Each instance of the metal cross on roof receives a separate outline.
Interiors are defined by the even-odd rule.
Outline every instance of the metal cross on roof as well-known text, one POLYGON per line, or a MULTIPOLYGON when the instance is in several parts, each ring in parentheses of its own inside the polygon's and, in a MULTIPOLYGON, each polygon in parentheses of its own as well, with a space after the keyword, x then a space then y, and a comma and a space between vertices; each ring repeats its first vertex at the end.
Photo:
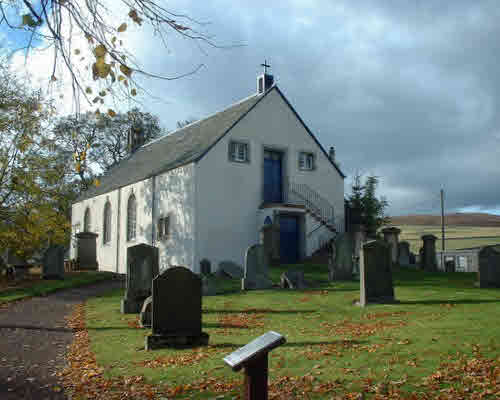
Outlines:
POLYGON ((271 66, 267 64, 267 60, 264 60, 266 61, 262 64, 260 65, 264 67, 264 74, 267 74, 267 68, 270 68, 271 66))

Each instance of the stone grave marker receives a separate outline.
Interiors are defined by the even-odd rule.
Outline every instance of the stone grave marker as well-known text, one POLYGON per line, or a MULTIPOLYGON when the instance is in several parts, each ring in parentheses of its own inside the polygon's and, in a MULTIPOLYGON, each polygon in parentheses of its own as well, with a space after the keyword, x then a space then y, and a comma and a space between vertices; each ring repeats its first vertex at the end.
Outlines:
POLYGON ((244 274, 244 272, 242 268, 237 264, 231 261, 223 261, 219 263, 219 268, 217 272, 219 276, 228 276, 233 279, 239 279, 243 278, 244 274))
POLYGON ((486 246, 481 249, 478 256, 479 260, 478 276, 479 284, 479 288, 500 288, 500 245, 496 245, 492 246, 486 246))
POLYGON ((158 248, 145 244, 139 244, 127 248, 127 265, 126 288, 125 295, 121 302, 121 312, 126 314, 129 313, 139 313, 146 298, 151 295, 151 287, 153 278, 159 274, 159 253, 158 248))
POLYGON ((371 303, 392 303, 396 302, 394 295, 391 264, 391 245, 384 241, 378 240, 374 240, 365 243, 362 248, 360 259, 360 298, 359 305, 363 307, 371 303))
POLYGON ((151 324, 152 304, 152 296, 150 296, 144 301, 140 314, 140 326, 143 328, 151 328, 151 324))
POLYGON ((349 280, 353 278, 353 265, 354 243, 353 238, 351 234, 346 232, 347 233, 340 233, 335 239, 334 246, 335 244, 335 262, 333 265, 333 280, 349 280))
POLYGON ((286 289, 303 289, 309 286, 305 280, 303 271, 295 270, 291 269, 281 275, 280 280, 280 287, 286 289))
POLYGON ((245 256, 245 264, 244 275, 242 279, 242 290, 261 289, 267 289, 272 287, 272 282, 268 276, 268 258, 265 253, 263 245, 259 244, 255 244, 247 248, 245 256))
POLYGON ((330 282, 334 281, 334 277, 336 262, 336 247, 334 239, 331 239, 327 245, 328 255, 328 279, 330 282))
POLYGON ((416 263, 416 255, 412 252, 410 252, 409 257, 409 264, 411 265, 415 265, 416 263))
POLYGON ((42 279, 64 279, 64 256, 65 250, 63 246, 59 245, 51 245, 45 252, 43 256, 42 269, 42 279))
POLYGON ((422 268, 426 271, 433 272, 437 272, 438 268, 437 269, 436 251, 435 244, 437 237, 434 235, 430 234, 428 235, 424 235, 421 237, 423 241, 422 253, 421 260, 421 264, 422 268))
POLYGON ((152 334, 146 337, 145 350, 168 347, 179 347, 203 345, 208 344, 209 335, 202 331, 202 285, 201 278, 189 269, 181 266, 175 266, 168 269, 153 279, 152 300, 152 334))
POLYGON ((202 278, 202 295, 205 296, 212 296, 217 294, 217 291, 216 284, 213 277, 206 275, 202 275, 201 280, 202 278))
POLYGON ((391 244, 391 259, 393 263, 397 263, 398 261, 398 249, 399 251, 398 242, 398 237, 401 232, 401 230, 395 227, 390 227, 382 229, 382 232, 384 236, 384 240, 390 244, 391 244))
POLYGON ((98 270, 97 254, 96 249, 96 242, 98 234, 91 232, 80 232, 76 234, 77 242, 77 255, 78 265, 82 269, 98 270))
POLYGON ((398 259, 399 265, 404 266, 409 265, 410 263, 410 246, 408 242, 407 241, 403 241, 398 243, 398 259))
POLYGON ((211 274, 211 264, 209 260, 205 258, 200 261, 200 271, 202 275, 207 275, 211 274))

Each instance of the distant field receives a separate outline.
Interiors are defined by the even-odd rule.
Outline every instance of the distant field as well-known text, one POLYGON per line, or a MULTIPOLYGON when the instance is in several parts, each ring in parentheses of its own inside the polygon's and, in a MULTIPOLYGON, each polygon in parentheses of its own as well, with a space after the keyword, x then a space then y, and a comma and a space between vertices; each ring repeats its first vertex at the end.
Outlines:
MULTIPOLYGON (((445 249, 458 249, 496 244, 500 243, 500 226, 496 227, 472 226, 445 226, 445 249)), ((433 234, 439 238, 436 242, 436 249, 441 250, 441 227, 434 225, 394 225, 401 229, 402 231, 399 237, 400 241, 405 240, 409 242, 411 251, 418 254, 418 251, 422 244, 421 236, 425 234, 433 234)))

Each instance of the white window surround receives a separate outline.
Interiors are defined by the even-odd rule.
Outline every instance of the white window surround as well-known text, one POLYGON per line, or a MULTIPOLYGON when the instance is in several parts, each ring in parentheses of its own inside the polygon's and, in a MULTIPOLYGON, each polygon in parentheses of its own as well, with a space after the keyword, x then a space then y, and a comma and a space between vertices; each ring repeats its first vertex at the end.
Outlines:
POLYGON ((103 244, 108 244, 111 240, 111 204, 108 200, 104 206, 103 219, 103 244))
POLYGON ((315 165, 315 157, 314 153, 302 151, 300 152, 299 153, 298 160, 298 164, 299 170, 310 171, 314 170, 316 166, 315 165))
POLYGON ((136 236, 136 230, 137 208, 135 194, 131 194, 128 200, 127 207, 127 241, 135 240, 136 236))
POLYGON ((250 159, 249 144, 245 142, 237 141, 230 141, 229 146, 229 160, 234 162, 245 163, 249 163, 250 159))

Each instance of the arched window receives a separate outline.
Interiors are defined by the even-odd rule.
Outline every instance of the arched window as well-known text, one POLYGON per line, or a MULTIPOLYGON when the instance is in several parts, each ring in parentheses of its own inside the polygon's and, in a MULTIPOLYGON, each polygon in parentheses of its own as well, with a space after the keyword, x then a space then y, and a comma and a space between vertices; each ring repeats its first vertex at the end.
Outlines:
POLYGON ((84 214, 84 219, 83 228, 84 232, 90 232, 91 230, 91 218, 90 209, 91 208, 87 207, 84 214))
POLYGON ((107 201, 104 208, 103 219, 103 242, 104 244, 108 243, 111 239, 111 205, 109 201, 107 201))
POLYGON ((133 194, 129 197, 127 207, 127 240, 130 240, 135 239, 136 235, 136 208, 137 210, 135 197, 133 194))

